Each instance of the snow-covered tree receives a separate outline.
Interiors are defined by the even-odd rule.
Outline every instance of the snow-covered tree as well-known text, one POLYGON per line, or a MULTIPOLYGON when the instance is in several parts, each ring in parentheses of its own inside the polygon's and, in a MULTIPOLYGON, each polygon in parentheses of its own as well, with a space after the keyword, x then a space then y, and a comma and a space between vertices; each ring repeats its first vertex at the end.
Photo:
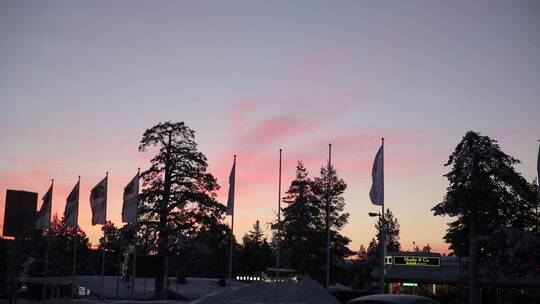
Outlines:
POLYGON ((469 256, 469 303, 473 304, 478 303, 478 285, 477 281, 479 253, 483 253, 487 242, 479 240, 485 240, 497 230, 506 227, 512 227, 524 230, 534 225, 534 213, 532 209, 535 204, 531 185, 520 174, 516 172, 514 167, 519 161, 503 152, 495 140, 475 132, 469 131, 455 149, 445 166, 451 167, 451 171, 444 175, 450 180, 447 192, 442 202, 436 205, 432 210, 435 215, 446 215, 456 218, 449 226, 445 238, 453 252, 459 256, 469 256))

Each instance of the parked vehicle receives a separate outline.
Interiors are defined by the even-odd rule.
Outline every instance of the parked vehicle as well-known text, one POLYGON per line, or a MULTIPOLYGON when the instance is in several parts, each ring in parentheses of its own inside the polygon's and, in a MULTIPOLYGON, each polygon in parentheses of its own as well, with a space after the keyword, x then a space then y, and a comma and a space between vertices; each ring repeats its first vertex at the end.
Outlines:
POLYGON ((394 294, 377 294, 375 295, 370 295, 357 298, 351 300, 346 303, 348 304, 437 304, 439 303, 429 298, 414 295, 394 294))

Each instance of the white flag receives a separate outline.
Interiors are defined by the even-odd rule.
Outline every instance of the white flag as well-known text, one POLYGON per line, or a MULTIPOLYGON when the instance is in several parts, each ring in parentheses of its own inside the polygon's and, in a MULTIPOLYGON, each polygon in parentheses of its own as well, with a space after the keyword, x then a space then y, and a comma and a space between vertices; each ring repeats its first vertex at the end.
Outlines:
POLYGON ((537 166, 538 186, 537 198, 540 200, 540 145, 539 147, 537 163, 537 166))
POLYGON ((234 213, 234 208, 235 188, 235 168, 236 160, 235 160, 232 167, 229 178, 229 188, 227 206, 226 211, 226 215, 233 215, 234 213))
POLYGON ((128 183, 124 189, 123 198, 122 221, 128 223, 133 223, 137 222, 137 218, 139 201, 139 173, 137 173, 133 179, 128 183))
POLYGON ((90 201, 92 212, 92 225, 101 224, 105 224, 106 219, 107 191, 107 176, 99 182, 91 191, 90 197, 90 201))
POLYGON ((66 205, 64 213, 64 221, 68 227, 77 227, 78 221, 78 216, 79 194, 79 190, 80 182, 78 182, 72 190, 68 196, 66 200, 66 205))
POLYGON ((373 164, 372 173, 372 185, 371 189, 369 193, 370 198, 373 204, 377 205, 382 206, 384 202, 384 145, 381 146, 377 153, 373 164))
POLYGON ((43 197, 43 199, 42 197, 43 203, 40 209, 37 214, 37 218, 35 224, 35 228, 45 230, 43 229, 48 229, 50 226, 51 211, 53 186, 51 185, 49 189, 43 197))

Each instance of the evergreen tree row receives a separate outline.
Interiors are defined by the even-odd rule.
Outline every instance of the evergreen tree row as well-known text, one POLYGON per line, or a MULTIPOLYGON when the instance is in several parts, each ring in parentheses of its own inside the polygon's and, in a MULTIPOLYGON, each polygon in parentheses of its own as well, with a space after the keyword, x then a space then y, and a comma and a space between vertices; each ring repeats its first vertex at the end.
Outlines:
MULTIPOLYGON (((339 177, 333 167, 323 166, 320 170, 320 175, 313 178, 309 177, 308 171, 300 160, 296 168, 296 175, 284 197, 283 219, 281 223, 281 258, 283 267, 295 269, 297 273, 307 274, 322 282, 325 275, 326 255, 326 207, 329 203, 330 233, 331 273, 333 278, 338 278, 344 270, 344 260, 353 253, 348 247, 350 239, 342 235, 341 231, 348 221, 349 214, 344 211, 345 202, 343 194, 347 187, 343 179, 339 177)), ((278 234, 274 234, 274 242, 277 241, 278 234)))

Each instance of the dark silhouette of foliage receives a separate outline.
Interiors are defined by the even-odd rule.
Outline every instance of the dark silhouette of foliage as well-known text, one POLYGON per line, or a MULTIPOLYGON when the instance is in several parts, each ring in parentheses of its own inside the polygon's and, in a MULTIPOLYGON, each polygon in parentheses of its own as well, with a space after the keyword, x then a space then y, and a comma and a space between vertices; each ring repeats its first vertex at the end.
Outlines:
MULTIPOLYGON (((352 255, 353 253, 347 246, 350 242, 349 238, 342 235, 340 232, 348 222, 349 213, 344 212, 345 202, 343 195, 347 187, 347 185, 343 179, 338 176, 336 170, 332 167, 322 166, 320 172, 320 176, 313 179, 313 192, 318 199, 321 210, 320 214, 322 223, 325 223, 327 193, 329 193, 330 201, 330 237, 331 259, 331 265, 335 273, 339 265, 343 263, 343 259, 352 255), (330 188, 327 192, 328 186, 328 181, 330 184, 330 188)), ((319 229, 324 235, 326 224, 319 229)), ((326 236, 322 236, 325 244, 326 236)), ((320 247, 326 247, 324 245, 320 247)))
POLYGON ((105 248, 106 254, 105 273, 109 275, 121 275, 121 267, 124 262, 126 257, 125 253, 130 250, 130 248, 133 244, 135 232, 134 226, 129 224, 125 225, 121 228, 117 228, 112 222, 108 221, 102 227, 102 231, 104 232, 104 236, 100 238, 98 248, 100 252, 105 248))
MULTIPOLYGON (((384 215, 385 219, 386 248, 386 252, 398 252, 401 250, 401 246, 399 240, 400 229, 400 225, 397 218, 395 218, 393 214, 389 208, 387 208, 384 215)), ((380 215, 375 225, 377 233, 377 239, 380 239, 380 229, 382 225, 380 215)))
POLYGON ((370 260, 368 251, 363 244, 361 244, 359 250, 355 252, 355 257, 347 268, 347 274, 346 279, 344 283, 348 282, 350 287, 361 289, 365 288, 368 283, 372 281, 371 274, 372 268, 373 266, 370 260))
POLYGON ((239 252, 238 260, 239 272, 243 274, 255 274, 265 270, 273 264, 273 257, 271 248, 263 234, 259 221, 257 220, 253 226, 253 229, 245 234, 242 240, 242 245, 239 252))
POLYGON ((320 202, 313 192, 312 187, 313 182, 308 176, 308 172, 303 163, 299 161, 296 168, 296 177, 292 182, 282 201, 287 205, 282 209, 283 213, 282 227, 281 231, 282 239, 281 245, 282 251, 281 255, 283 261, 282 265, 295 269, 300 273, 308 273, 312 274, 320 271, 318 263, 321 255, 320 248, 316 248, 321 244, 321 227, 325 226, 321 214, 321 209, 320 202))
POLYGON ((359 249, 356 253, 356 259, 359 260, 367 260, 368 258, 368 254, 366 249, 363 244, 361 244, 359 249))
POLYGON ((489 242, 498 231, 507 227, 511 227, 523 231, 532 230, 536 224, 534 210, 536 203, 533 188, 520 174, 516 172, 514 167, 519 161, 503 152, 495 140, 469 130, 455 149, 445 166, 450 166, 451 170, 445 175, 449 182, 446 194, 442 202, 431 208, 435 215, 448 215, 457 219, 450 223, 444 238, 449 243, 453 253, 459 256, 469 256, 469 303, 478 303, 478 257, 491 255, 489 248, 489 242))
POLYGON ((286 205, 283 209, 282 236, 283 260, 288 267, 294 268, 301 273, 305 273, 322 282, 324 277, 326 258, 326 203, 330 197, 330 222, 331 274, 334 279, 342 275, 344 266, 344 258, 354 254, 346 247, 351 240, 339 233, 347 222, 349 214, 344 212, 345 201, 342 196, 347 186, 343 179, 338 177, 334 168, 322 167, 320 171, 320 176, 313 179, 308 178, 308 172, 300 161, 297 166, 296 175, 283 201, 286 205), (327 187, 330 180, 330 188, 327 187))
POLYGON ((518 160, 502 152, 496 141, 488 137, 469 131, 455 149, 445 166, 451 166, 450 172, 445 175, 450 183, 443 201, 431 209, 435 215, 447 215, 458 218, 450 224, 444 239, 450 244, 450 248, 457 256, 467 256, 469 248, 469 240, 471 217, 479 224, 475 227, 477 235, 489 235, 497 229, 502 227, 533 228, 536 224, 533 211, 535 203, 533 188, 521 175, 515 171, 514 165, 519 164, 518 160))
MULTIPOLYGON (((207 171, 207 158, 197 150, 197 145, 194 139, 195 132, 182 122, 164 122, 160 123, 145 131, 140 143, 139 150, 143 152, 149 149, 157 149, 156 155, 150 161, 151 167, 141 174, 143 185, 139 215, 140 231, 145 237, 146 243, 142 245, 146 252, 164 255, 166 258, 179 248, 179 241, 186 238, 196 241, 206 238, 210 239, 214 236, 208 235, 209 231, 221 235, 224 231, 224 227, 220 223, 224 216, 224 206, 216 201, 216 192, 219 188, 216 179, 207 171)), ((162 280, 156 280, 156 293, 162 291, 162 280)), ((208 248, 214 251, 214 246, 208 248)))
MULTIPOLYGON (((181 239, 175 241, 177 247, 174 251, 175 259, 174 268, 178 277, 195 276, 222 278, 226 277, 228 266, 229 245, 230 239, 229 235, 230 231, 229 227, 225 224, 217 222, 205 225, 203 229, 199 229, 196 234, 188 235, 181 239)), ((237 261, 237 257, 238 245, 233 238, 234 246, 234 261, 237 261)))
MULTIPOLYGON (((58 216, 54 215, 49 229, 50 237, 50 244, 48 272, 50 276, 64 276, 72 274, 74 242, 76 236, 77 252, 76 274, 93 274, 98 273, 99 266, 92 263, 92 254, 90 248, 89 240, 84 231, 78 227, 76 228, 67 226, 63 219, 59 220, 58 216)), ((44 263, 44 255, 46 243, 46 238, 42 237, 41 245, 44 251, 36 251, 38 263, 44 263)), ((43 274, 42 271, 38 274, 43 274)))

